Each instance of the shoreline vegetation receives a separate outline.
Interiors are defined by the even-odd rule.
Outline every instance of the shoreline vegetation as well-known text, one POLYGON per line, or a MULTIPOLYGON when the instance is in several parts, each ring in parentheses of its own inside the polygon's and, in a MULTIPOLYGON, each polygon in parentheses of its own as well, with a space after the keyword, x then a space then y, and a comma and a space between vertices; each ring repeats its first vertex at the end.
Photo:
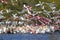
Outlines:
POLYGON ((47 31, 47 33, 59 31, 60 33, 60 6, 59 8, 60 4, 59 5, 60 1, 58 0, 49 0, 51 1, 47 0, 42 1, 44 0, 31 0, 33 1, 29 0, 22 0, 24 1, 20 0, 14 0, 16 1, 12 0, 0 0, 0 33, 20 33, 18 32, 27 33, 35 34, 42 33, 46 33, 47 31))

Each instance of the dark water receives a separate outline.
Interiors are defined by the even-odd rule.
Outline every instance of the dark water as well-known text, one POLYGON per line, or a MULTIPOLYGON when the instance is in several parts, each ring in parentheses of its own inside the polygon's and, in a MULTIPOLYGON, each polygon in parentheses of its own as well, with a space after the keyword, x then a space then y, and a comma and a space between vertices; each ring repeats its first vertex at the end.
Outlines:
POLYGON ((58 33, 54 33, 50 34, 0 34, 0 40, 60 40, 60 34, 58 33))

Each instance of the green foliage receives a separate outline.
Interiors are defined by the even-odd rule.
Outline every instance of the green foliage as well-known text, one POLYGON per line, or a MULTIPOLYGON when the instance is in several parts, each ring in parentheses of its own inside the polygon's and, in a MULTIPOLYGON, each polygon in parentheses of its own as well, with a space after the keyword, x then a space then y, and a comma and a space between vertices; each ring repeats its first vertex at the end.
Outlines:
MULTIPOLYGON (((23 2, 25 2, 29 4, 32 8, 32 9, 36 9, 36 11, 40 11, 43 10, 39 7, 35 7, 34 5, 38 3, 39 3, 39 1, 51 3, 54 2, 54 3, 57 8, 55 9, 58 10, 60 9, 60 0, 16 0, 18 1, 14 0, 13 1, 14 5, 13 6, 11 0, 8 0, 8 4, 2 3, 0 3, 0 10, 9 9, 13 10, 13 12, 8 13, 4 13, 3 16, 5 16, 6 19, 10 18, 12 15, 13 14, 17 13, 19 17, 18 11, 21 11, 23 7, 21 6, 23 6, 23 2)), ((47 11, 51 11, 51 10, 48 5, 44 4, 45 8, 47 11)), ((44 14, 41 15, 46 16, 44 14)))

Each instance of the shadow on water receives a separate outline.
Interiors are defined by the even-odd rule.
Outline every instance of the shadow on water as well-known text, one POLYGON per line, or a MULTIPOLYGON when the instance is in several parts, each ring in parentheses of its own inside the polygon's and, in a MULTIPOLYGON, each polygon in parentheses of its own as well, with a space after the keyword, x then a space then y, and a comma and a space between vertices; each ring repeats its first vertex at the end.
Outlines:
POLYGON ((60 40, 60 38, 59 37, 60 35, 59 34, 51 33, 50 36, 50 40, 60 40), (58 36, 58 35, 59 35, 59 36, 58 36))

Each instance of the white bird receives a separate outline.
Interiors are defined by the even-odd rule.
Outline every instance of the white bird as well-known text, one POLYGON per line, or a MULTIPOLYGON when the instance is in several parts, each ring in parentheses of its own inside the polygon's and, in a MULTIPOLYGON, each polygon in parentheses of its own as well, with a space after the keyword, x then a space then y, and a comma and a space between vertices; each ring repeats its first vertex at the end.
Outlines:
POLYGON ((29 13, 27 14, 31 14, 30 9, 31 11, 31 7, 28 5, 27 7, 25 4, 23 5, 24 9, 22 12, 22 14, 25 10, 26 11, 29 13))
POLYGON ((24 23, 19 21, 18 25, 19 24, 23 24, 24 23))
POLYGON ((40 4, 36 4, 35 6, 40 6, 40 4))
POLYGON ((3 10, 2 11, 1 9, 0 14, 3 14, 3 10))
POLYGON ((34 6, 41 6, 45 3, 40 1, 39 2, 39 3, 34 6))

